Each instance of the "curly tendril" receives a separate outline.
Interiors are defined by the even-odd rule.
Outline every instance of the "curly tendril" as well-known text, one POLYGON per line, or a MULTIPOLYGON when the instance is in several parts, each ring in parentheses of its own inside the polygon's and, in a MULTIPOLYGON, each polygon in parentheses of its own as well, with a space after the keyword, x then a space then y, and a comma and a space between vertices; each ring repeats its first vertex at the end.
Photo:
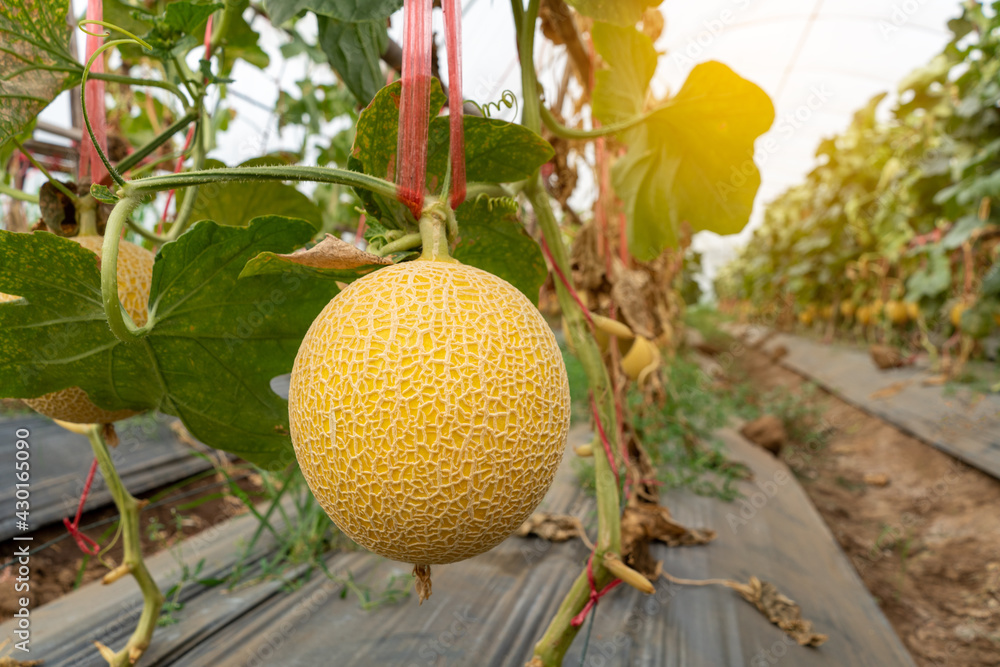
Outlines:
POLYGON ((507 89, 502 92, 500 99, 496 102, 486 102, 485 105, 481 105, 473 100, 465 100, 465 103, 469 103, 477 107, 484 117, 488 118, 492 118, 491 109, 495 109, 496 112, 502 112, 504 105, 508 109, 514 109, 514 115, 517 116, 519 112, 519 103, 517 97, 511 90, 507 89))
POLYGON ((152 50, 152 46, 134 34, 112 23, 101 20, 91 19, 86 19, 79 22, 78 26, 81 31, 88 35, 98 37, 107 37, 111 35, 111 31, 119 32, 148 50, 152 50), (109 32, 103 33, 99 33, 91 32, 82 26, 86 24, 93 24, 100 25, 109 29, 109 32))

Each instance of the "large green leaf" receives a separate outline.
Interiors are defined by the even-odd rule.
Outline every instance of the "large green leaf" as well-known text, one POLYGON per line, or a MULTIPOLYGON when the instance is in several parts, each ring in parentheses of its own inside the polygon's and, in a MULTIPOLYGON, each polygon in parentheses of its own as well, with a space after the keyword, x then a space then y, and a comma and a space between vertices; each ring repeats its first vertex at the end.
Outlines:
POLYGON ((632 28, 622 28, 604 23, 596 23, 591 32, 595 47, 609 67, 597 71, 595 75, 595 86, 593 102, 593 112, 602 122, 613 123, 633 118, 643 110, 650 82, 656 69, 658 56, 652 41, 648 36, 632 28))
POLYGON ((70 53, 69 42, 72 29, 67 22, 68 1, 64 0, 7 0, 0 4, 0 97, 0 146, 19 133, 61 92, 78 83, 83 69, 70 53))
MULTIPOLYGON (((619 135, 630 149, 612 168, 614 188, 623 201, 628 218, 628 240, 631 253, 640 260, 651 260, 666 248, 676 245, 681 224, 687 222, 693 231, 708 230, 721 234, 737 233, 746 225, 761 178, 752 157, 754 140, 772 125, 775 110, 767 94, 720 63, 708 62, 696 66, 677 95, 667 101, 641 123, 619 135)), ((655 55, 651 42, 634 29, 596 23, 593 30, 595 45, 610 69, 599 73, 594 93, 595 115, 608 124, 632 117, 644 109, 647 85, 654 69, 655 55)))
POLYGON ((325 16, 317 16, 319 32, 318 43, 327 57, 331 66, 361 105, 367 104, 383 86, 385 79, 380 66, 380 58, 388 43, 387 29, 384 20, 355 22, 343 21, 325 16))
POLYGON ((632 26, 639 21, 646 8, 658 6, 663 0, 568 0, 566 1, 578 11, 598 21, 607 22, 623 26, 632 26))
POLYGON ((460 261, 501 277, 516 287, 537 306, 539 291, 548 274, 544 257, 538 244, 526 232, 518 219, 518 205, 511 200, 490 200, 484 196, 475 201, 465 202, 456 212, 460 233, 452 255, 460 261))
MULTIPOLYGON (((465 134, 466 175, 469 182, 501 183, 518 181, 529 177, 554 154, 551 146, 537 134, 521 126, 500 120, 466 116, 464 120, 465 134)), ((360 115, 349 165, 351 169, 391 180, 395 175, 401 84, 396 82, 383 88, 360 115)), ((429 112, 431 117, 428 144, 427 188, 432 192, 439 192, 449 166, 449 117, 438 115, 447 100, 438 81, 433 80, 429 112)), ((409 214, 405 206, 376 197, 360 189, 359 194, 371 214, 381 220, 400 226, 409 214)))
POLYGON ((354 22, 383 20, 403 6, 403 0, 266 0, 265 5, 270 18, 275 25, 279 25, 304 10, 310 10, 318 15, 330 17, 341 21, 354 22))
MULTIPOLYGON (((318 206, 308 197, 293 186, 276 181, 262 182, 228 182, 220 184, 210 184, 199 187, 192 215, 193 220, 212 220, 220 224, 230 226, 246 226, 251 219, 268 214, 308 220, 317 230, 322 226, 322 214, 318 206)), ((272 165, 276 160, 256 158, 242 163, 240 167, 272 165)), ((218 162, 216 166, 225 166, 218 162)))
POLYGON ((81 386, 101 408, 156 409, 180 417, 193 435, 208 445, 238 454, 262 466, 280 468, 293 460, 288 433, 287 403, 270 390, 269 380, 290 370, 301 339, 317 314, 339 290, 334 281, 307 281, 294 274, 284 273, 237 279, 246 262, 263 252, 288 253, 309 240, 315 232, 310 222, 273 216, 255 219, 247 228, 226 227, 207 221, 198 223, 175 242, 163 246, 154 265, 150 304, 153 327, 141 342, 125 345, 113 337, 103 316, 97 257, 71 241, 47 233, 21 234, 0 231, 0 291, 25 298, 0 307, 0 397, 29 398, 70 386, 81 386))
POLYGON ((906 283, 907 290, 906 299, 912 301, 919 301, 924 298, 934 298, 945 293, 951 285, 951 273, 948 258, 940 247, 933 247, 928 253, 928 263, 911 274, 906 283))
MULTIPOLYGON (((490 119, 474 116, 464 116, 466 176, 469 182, 506 183, 523 180, 531 176, 542 165, 553 157, 554 152, 550 144, 537 134, 521 125, 497 119, 490 119)), ((440 181, 449 168, 450 122, 447 116, 439 116, 432 119, 429 129, 428 154, 428 187, 433 191, 440 189, 440 181)))

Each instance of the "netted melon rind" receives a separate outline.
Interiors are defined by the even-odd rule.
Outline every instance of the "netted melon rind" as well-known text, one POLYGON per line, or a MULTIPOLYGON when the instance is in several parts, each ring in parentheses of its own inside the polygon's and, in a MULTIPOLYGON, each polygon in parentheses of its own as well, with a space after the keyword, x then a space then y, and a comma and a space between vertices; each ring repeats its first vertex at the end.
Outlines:
POLYGON ((357 281, 330 302, 314 322, 301 345, 293 370, 289 398, 291 434, 299 464, 315 496, 340 529, 366 549, 395 560, 418 564, 444 564, 472 557, 496 546, 520 526, 541 501, 551 483, 564 452, 570 418, 569 388, 564 364, 555 337, 535 307, 512 285, 480 269, 446 262, 417 261, 384 268, 357 281))
MULTIPOLYGON (((137 326, 143 326, 147 320, 147 306, 151 284, 154 255, 145 249, 126 241, 120 241, 117 271, 119 299, 137 326)), ((77 387, 71 387, 31 399, 24 399, 24 403, 34 410, 51 418, 73 423, 109 423, 139 414, 132 410, 107 411, 93 404, 83 390, 77 387)), ((84 236, 69 239, 101 256, 103 236, 84 236)), ((18 296, 0 294, 0 302, 18 300, 18 296)))

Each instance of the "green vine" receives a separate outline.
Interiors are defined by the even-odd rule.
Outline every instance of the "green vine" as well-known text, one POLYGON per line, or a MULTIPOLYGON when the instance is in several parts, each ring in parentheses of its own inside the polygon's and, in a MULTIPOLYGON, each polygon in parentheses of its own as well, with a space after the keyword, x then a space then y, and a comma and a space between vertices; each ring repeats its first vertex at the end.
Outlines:
MULTIPOLYGON (((608 437, 612 456, 616 457, 619 450, 617 419, 610 379, 597 343, 585 320, 583 312, 561 280, 556 282, 557 296, 575 349, 586 373, 599 418, 608 437)), ((609 554, 619 555, 621 547, 620 505, 618 484, 612 471, 612 461, 595 450, 594 461, 597 491, 598 532, 592 565, 595 586, 600 590, 616 577, 605 566, 605 556, 609 554)), ((572 624, 572 620, 584 607, 590 596, 590 583, 585 569, 576 579, 534 651, 535 659, 547 667, 560 666, 566 652, 580 628, 572 624)), ((533 60, 535 27, 540 1, 531 0, 526 11, 521 4, 521 0, 511 0, 517 26, 524 95, 523 125, 536 132, 540 132, 543 117, 539 86, 533 60)), ((540 177, 537 173, 527 182, 524 191, 534 210, 544 238, 554 261, 567 280, 571 280, 567 249, 563 243, 561 231, 540 177)))

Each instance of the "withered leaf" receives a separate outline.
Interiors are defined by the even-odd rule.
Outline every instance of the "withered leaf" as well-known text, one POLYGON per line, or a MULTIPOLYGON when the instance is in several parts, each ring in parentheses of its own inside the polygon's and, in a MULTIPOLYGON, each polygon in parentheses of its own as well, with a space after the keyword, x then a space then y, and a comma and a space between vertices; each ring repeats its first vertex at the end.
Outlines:
POLYGON ((657 504, 637 502, 631 502, 626 508, 621 520, 622 548, 622 557, 625 563, 635 570, 648 577, 655 578, 660 574, 660 563, 653 559, 649 547, 654 540, 659 541, 671 547, 700 545, 708 543, 716 537, 715 531, 689 528, 673 520, 667 508, 657 504))
POLYGON ((382 266, 391 265, 392 261, 364 251, 332 235, 328 234, 321 242, 309 249, 286 254, 267 252, 261 253, 248 262, 241 273, 240 278, 251 276, 283 273, 291 271, 312 278, 325 278, 347 283, 382 266))
POLYGON ((307 250, 286 254, 280 254, 276 256, 287 261, 314 268, 337 270, 350 270, 373 265, 390 265, 392 261, 359 249, 353 245, 328 233, 322 242, 307 250))
POLYGON ((761 580, 755 576, 751 576, 747 584, 733 582, 731 587, 766 616, 772 622, 796 640, 800 645, 818 647, 828 639, 827 635, 813 632, 812 622, 802 618, 801 608, 792 600, 780 592, 773 584, 761 580))
POLYGON ((869 350, 871 358, 880 370, 884 370, 902 367, 906 363, 900 353, 895 349, 887 346, 879 345, 872 345, 869 350))
POLYGON ((563 542, 578 537, 586 539, 586 535, 581 522, 577 517, 541 512, 537 512, 530 516, 515 533, 519 537, 527 537, 533 535, 552 542, 563 542))

